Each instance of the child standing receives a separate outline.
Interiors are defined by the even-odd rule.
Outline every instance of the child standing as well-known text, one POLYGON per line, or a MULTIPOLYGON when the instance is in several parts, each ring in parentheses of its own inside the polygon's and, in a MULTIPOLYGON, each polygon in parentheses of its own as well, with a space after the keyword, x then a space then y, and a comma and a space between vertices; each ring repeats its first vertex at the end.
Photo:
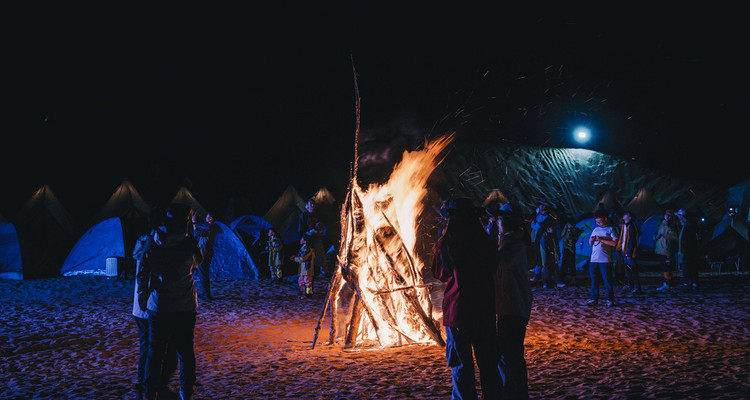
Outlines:
POLYGON ((301 292, 308 298, 312 298, 313 292, 313 285, 314 267, 315 253, 313 249, 307 245, 310 238, 308 235, 304 235, 300 240, 301 246, 296 256, 291 257, 292 261, 299 263, 298 278, 298 282, 301 292))

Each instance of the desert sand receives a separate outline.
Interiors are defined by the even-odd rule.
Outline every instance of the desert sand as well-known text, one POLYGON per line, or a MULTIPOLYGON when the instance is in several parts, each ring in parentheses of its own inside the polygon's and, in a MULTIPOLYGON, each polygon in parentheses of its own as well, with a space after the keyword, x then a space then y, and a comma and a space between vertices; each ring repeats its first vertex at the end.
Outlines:
MULTIPOLYGON (((589 291, 587 281, 560 289, 534 288, 535 301, 525 343, 533 399, 750 399, 750 283, 747 276, 726 275, 705 277, 703 288, 696 292, 676 290, 670 293, 657 292, 658 274, 646 281, 646 294, 635 297, 619 296, 617 307, 585 306, 589 291)), ((316 278, 316 295, 311 300, 300 296, 293 281, 276 286, 265 280, 213 282, 215 301, 200 302, 195 336, 198 376, 196 399, 450 399, 451 379, 440 345, 425 345, 352 352, 328 343, 326 318, 314 349, 310 350, 315 328, 323 306, 327 282, 316 278)), ((133 288, 130 280, 103 277, 81 276, 22 281, 2 280, 0 284, 0 399, 131 399, 135 397, 137 346, 137 329, 131 313, 133 288)), ((434 287, 433 299, 439 309, 440 286, 434 287)), ((170 388, 179 389, 176 376, 170 388)))

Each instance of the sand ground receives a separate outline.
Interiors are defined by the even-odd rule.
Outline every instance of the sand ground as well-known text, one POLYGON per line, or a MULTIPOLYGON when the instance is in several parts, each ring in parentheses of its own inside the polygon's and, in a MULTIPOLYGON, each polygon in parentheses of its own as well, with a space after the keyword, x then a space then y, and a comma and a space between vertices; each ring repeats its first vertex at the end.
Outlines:
MULTIPOLYGON (((618 296, 618 305, 613 308, 584 306, 589 290, 585 276, 579 285, 547 290, 534 286, 535 302, 525 342, 532 398, 544 399, 750 399, 750 279, 730 274, 705 276, 703 288, 696 292, 675 290, 670 293, 657 292, 658 274, 646 279, 646 294, 634 297, 618 296)), ((426 345, 354 352, 344 351, 340 345, 328 346, 325 321, 314 350, 310 350, 314 331, 324 303, 326 280, 317 279, 314 299, 301 298, 293 282, 275 285, 265 281, 219 281, 212 284, 217 300, 200 303, 195 338, 198 372, 197 399, 449 399, 451 384, 442 346, 426 345)), ((0 281, 0 399, 131 399, 135 397, 137 329, 132 316, 132 282, 110 278, 81 276, 22 281, 0 281)), ((170 383, 176 391, 177 378, 170 383)))

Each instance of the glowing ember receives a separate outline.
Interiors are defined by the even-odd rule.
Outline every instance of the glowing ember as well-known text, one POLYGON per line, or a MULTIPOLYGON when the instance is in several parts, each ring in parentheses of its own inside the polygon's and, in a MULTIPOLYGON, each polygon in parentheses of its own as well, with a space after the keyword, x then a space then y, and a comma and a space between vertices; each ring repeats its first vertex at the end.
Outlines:
POLYGON ((453 138, 451 133, 426 144, 422 150, 404 153, 402 161, 396 165, 388 181, 381 185, 372 185, 365 191, 359 187, 353 177, 341 214, 342 235, 336 269, 321 316, 321 320, 330 306, 331 322, 329 344, 343 340, 346 348, 379 348, 412 344, 444 344, 440 328, 432 314, 432 304, 428 288, 424 283, 421 274, 423 263, 415 254, 417 228, 423 207, 422 200, 427 193, 426 184, 431 173, 442 160, 441 155, 453 138))

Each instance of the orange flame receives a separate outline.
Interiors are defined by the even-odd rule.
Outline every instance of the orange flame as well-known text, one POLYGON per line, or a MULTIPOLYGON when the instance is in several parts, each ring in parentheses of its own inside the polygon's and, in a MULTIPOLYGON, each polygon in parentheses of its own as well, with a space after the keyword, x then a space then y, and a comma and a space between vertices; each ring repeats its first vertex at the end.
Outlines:
POLYGON ((431 173, 442 161, 441 156, 455 134, 450 134, 426 143, 422 150, 404 153, 401 161, 395 167, 387 182, 383 184, 371 184, 365 192, 353 181, 341 215, 342 229, 341 246, 337 263, 337 274, 333 279, 329 294, 332 311, 332 323, 330 343, 337 340, 337 309, 348 309, 345 334, 347 347, 385 347, 411 344, 444 343, 437 322, 433 316, 430 296, 421 274, 423 263, 416 254, 417 230, 423 208, 422 201, 427 192, 426 184, 431 173))

